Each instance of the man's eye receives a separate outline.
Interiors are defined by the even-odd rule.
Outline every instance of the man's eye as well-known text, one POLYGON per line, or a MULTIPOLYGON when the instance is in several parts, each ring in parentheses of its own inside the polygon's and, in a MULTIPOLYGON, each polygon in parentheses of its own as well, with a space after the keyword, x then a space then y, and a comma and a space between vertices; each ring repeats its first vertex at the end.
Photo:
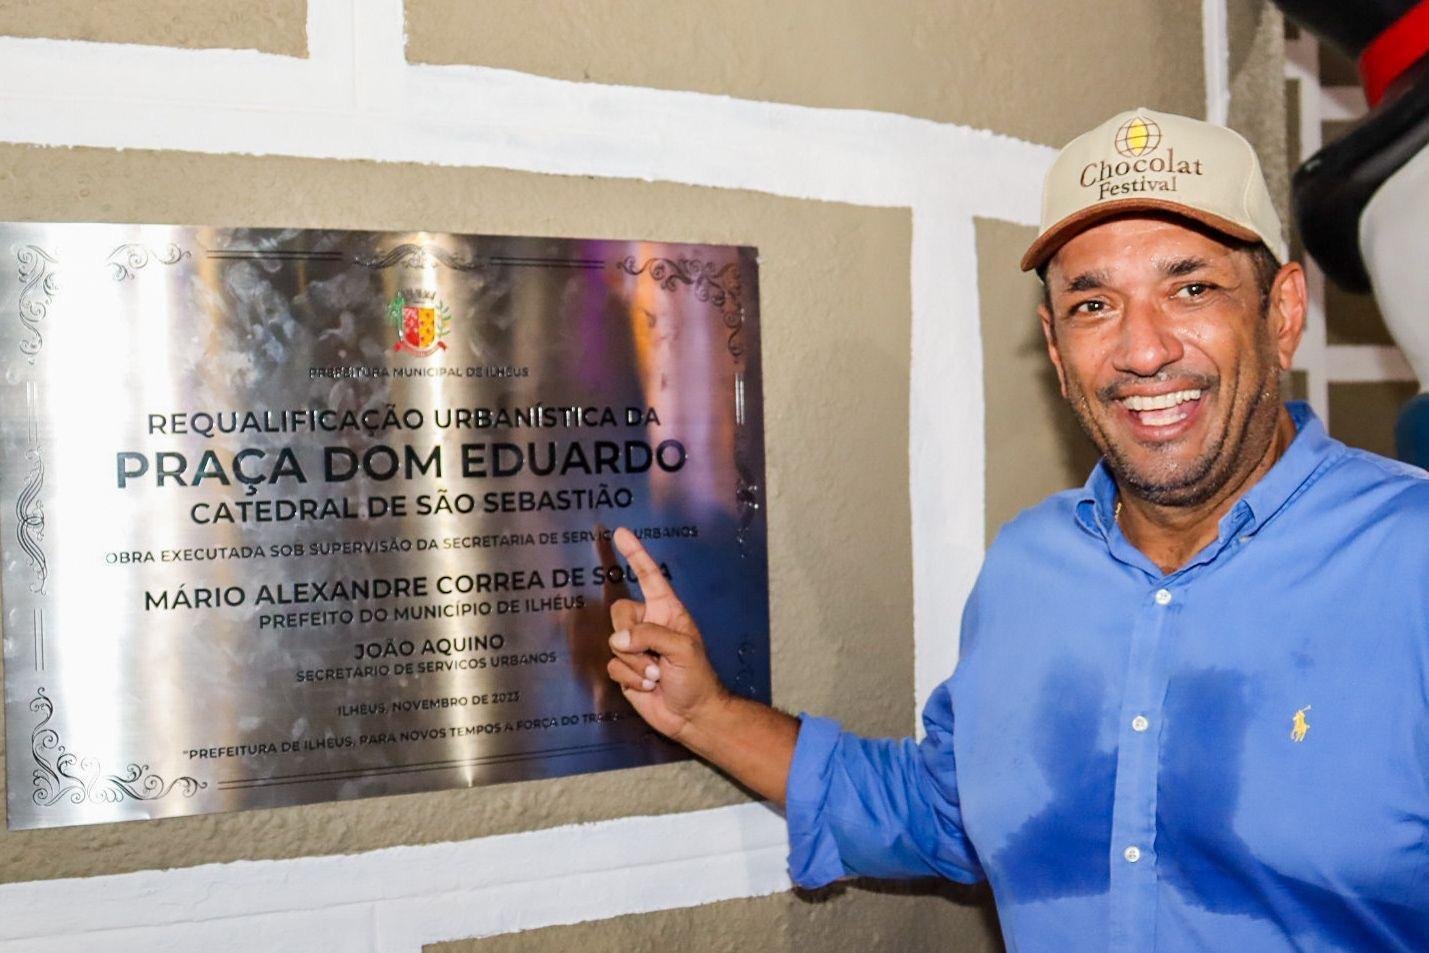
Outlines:
POLYGON ((1075 304, 1069 311, 1070 314, 1089 313, 1097 313, 1104 310, 1106 306, 1105 302, 1098 299, 1092 299, 1075 304))
POLYGON ((1195 298, 1203 296, 1211 290, 1215 286, 1206 282, 1193 282, 1179 289, 1178 294, 1184 297, 1195 298))

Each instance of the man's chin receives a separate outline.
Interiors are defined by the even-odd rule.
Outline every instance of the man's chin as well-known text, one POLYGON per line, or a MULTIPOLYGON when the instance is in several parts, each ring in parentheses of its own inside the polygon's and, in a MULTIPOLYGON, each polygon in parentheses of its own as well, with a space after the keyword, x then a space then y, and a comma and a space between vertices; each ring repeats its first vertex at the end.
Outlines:
POLYGON ((1209 479, 1214 460, 1194 457, 1183 462, 1170 463, 1163 459, 1149 465, 1108 453, 1108 462, 1119 483, 1140 499, 1160 506, 1194 506, 1210 498, 1215 492, 1214 481, 1209 479))
POLYGON ((1189 429, 1166 438, 1143 441, 1120 421, 1103 416, 1093 424, 1092 416, 1081 417, 1082 427, 1098 446, 1119 484, 1138 497, 1154 504, 1166 506, 1195 506, 1213 496, 1217 488, 1212 475, 1217 455, 1213 448, 1218 442, 1210 433, 1214 428, 1204 415, 1189 429))
POLYGON ((1172 508, 1194 507, 1206 502, 1214 496, 1214 488, 1202 483, 1198 483, 1181 486, 1158 484, 1137 485, 1128 481, 1128 486, 1137 498, 1157 506, 1172 508))

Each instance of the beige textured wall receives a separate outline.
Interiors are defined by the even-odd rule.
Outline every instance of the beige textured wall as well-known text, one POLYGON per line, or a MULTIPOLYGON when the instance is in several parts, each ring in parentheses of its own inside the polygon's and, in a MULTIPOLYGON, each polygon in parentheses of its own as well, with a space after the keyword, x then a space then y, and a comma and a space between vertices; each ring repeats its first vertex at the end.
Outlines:
POLYGON ((1329 387, 1329 414, 1331 435, 1350 445, 1389 457, 1395 457, 1394 426, 1403 405, 1420 391, 1416 381, 1375 381, 1358 383, 1332 382, 1329 387))
POLYGON ((1273 197, 1283 221, 1289 222, 1289 176, 1292 163, 1288 160, 1284 71, 1284 21, 1278 10, 1263 0, 1228 0, 1231 94, 1229 125, 1241 132, 1256 146, 1273 197))
POLYGON ((1205 107, 1199 3, 1156 0, 1000 0, 996 3, 911 0, 886 5, 855 0, 722 0, 718 3, 676 0, 655 4, 601 0, 408 0, 408 58, 415 62, 481 64, 569 79, 697 91, 806 105, 874 109, 986 128, 1032 141, 1058 145, 1115 112, 1135 105, 1200 115, 1205 107))
POLYGON ((251 49, 290 56, 306 56, 306 0, 0 0, 0 35, 197 48, 251 49))
POLYGON ((945 953, 995 953, 1002 949, 992 909, 980 901, 982 890, 926 881, 909 884, 866 882, 831 887, 813 894, 786 893, 774 897, 732 900, 689 908, 618 917, 592 924, 585 923, 427 946, 423 953, 625 953, 667 953, 674 950, 695 953, 824 953, 831 950, 864 953, 902 953, 923 949, 945 953))
POLYGON ((986 302, 982 313, 987 470, 985 536, 989 543, 1008 519, 1052 493, 1083 482, 1099 456, 1060 395, 1054 371, 1047 356, 1036 309, 1041 300, 1041 285, 1035 275, 1020 273, 1016 264, 1037 233, 1037 229, 991 220, 976 221, 980 301, 986 302))
MULTIPOLYGON (((0 205, 4 218, 475 231, 742 243, 760 247, 770 522, 774 687, 778 704, 835 715, 865 733, 906 733, 912 726, 911 582, 906 419, 910 360, 909 213, 660 184, 419 166, 0 145, 0 205), (878 460, 877 468, 848 466, 853 459, 878 460)), ((1197 114, 1204 108, 1199 4, 1112 0, 1092 6, 1070 0, 1008 0, 992 5, 913 0, 893 8, 845 0, 647 4, 623 0, 408 0, 408 55, 414 62, 492 65, 563 78, 691 90, 811 105, 895 111, 1055 144, 1133 104, 1197 114)), ((144 823, 0 834, 0 882, 78 876, 246 858, 290 857, 450 840, 623 815, 679 811, 735 802, 747 796, 712 770, 693 763, 488 788, 144 823)), ((454 944, 444 951, 658 949, 979 951, 999 948, 985 902, 963 891, 854 885, 810 896, 787 894, 454 944)), ((989 526, 1085 474, 1090 458, 1051 392, 1035 331, 1036 284, 1014 268, 1030 229, 985 220, 976 225, 987 388, 989 526)), ((178 0, 0 0, 0 34, 254 49, 299 56, 306 50, 301 0, 195 3, 178 0)), ((1233 0, 1236 117, 1262 149, 1284 149, 1284 127, 1261 113, 1280 109, 1278 47, 1262 3, 1233 0)))

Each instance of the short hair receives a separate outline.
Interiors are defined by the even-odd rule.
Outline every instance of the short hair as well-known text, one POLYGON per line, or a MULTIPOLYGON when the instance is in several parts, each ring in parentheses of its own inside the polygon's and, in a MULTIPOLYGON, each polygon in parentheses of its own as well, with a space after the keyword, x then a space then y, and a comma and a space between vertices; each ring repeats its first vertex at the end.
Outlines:
POLYGON ((1262 314, 1267 312, 1276 277, 1280 271, 1281 263, 1263 241, 1253 244, 1249 251, 1259 294, 1262 314))

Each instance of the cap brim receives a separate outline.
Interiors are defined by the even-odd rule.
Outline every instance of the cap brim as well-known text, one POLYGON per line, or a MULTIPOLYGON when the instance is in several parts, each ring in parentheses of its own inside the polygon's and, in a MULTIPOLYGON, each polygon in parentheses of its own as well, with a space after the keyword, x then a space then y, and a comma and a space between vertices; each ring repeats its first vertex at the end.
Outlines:
POLYGON ((1039 268, 1052 258, 1061 247, 1081 232, 1108 219, 1140 211, 1161 212, 1189 219, 1236 239, 1251 242, 1263 242, 1263 237, 1249 228, 1203 210, 1168 201, 1145 198, 1134 198, 1110 201, 1080 210, 1060 220, 1040 235, 1029 247, 1022 258, 1020 267, 1023 272, 1039 268))

